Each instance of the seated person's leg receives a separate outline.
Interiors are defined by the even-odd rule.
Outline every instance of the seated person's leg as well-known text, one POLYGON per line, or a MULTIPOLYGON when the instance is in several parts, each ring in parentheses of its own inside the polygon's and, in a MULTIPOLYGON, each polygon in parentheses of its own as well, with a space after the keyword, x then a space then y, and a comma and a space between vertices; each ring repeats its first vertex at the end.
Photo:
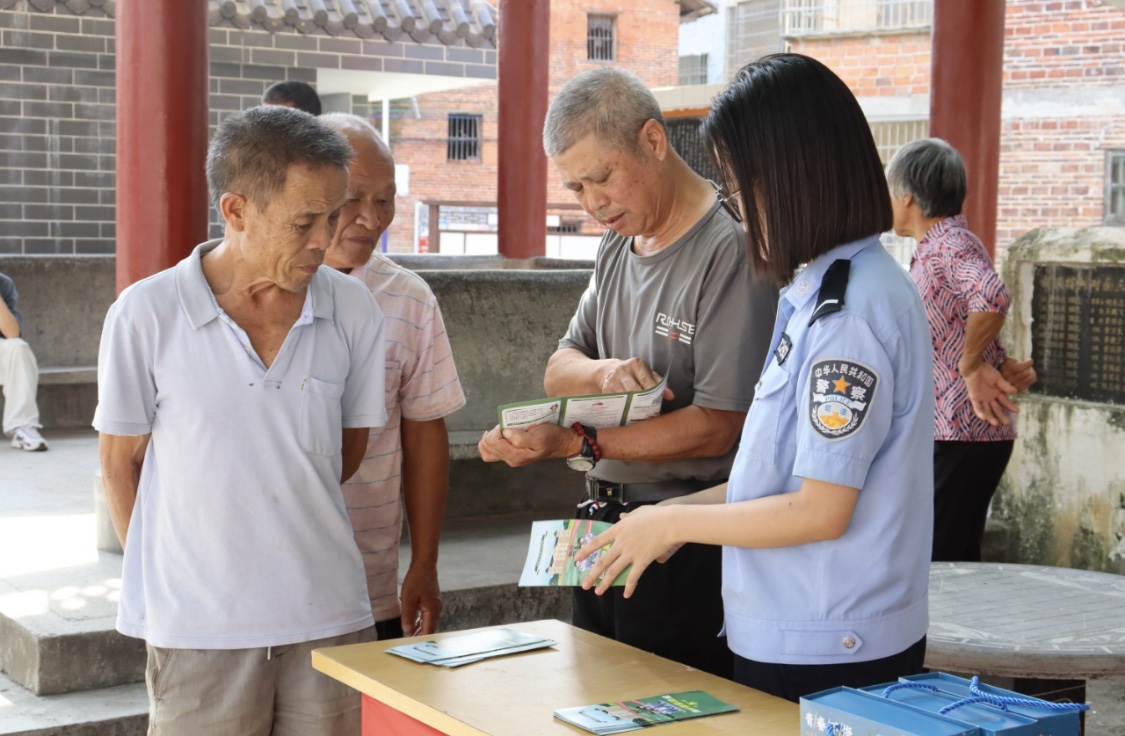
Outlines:
POLYGON ((0 339, 0 382, 4 398, 3 429, 5 434, 13 435, 12 445, 18 449, 33 451, 47 450, 47 444, 38 433, 39 415, 36 399, 38 384, 38 364, 30 347, 22 338, 0 339))

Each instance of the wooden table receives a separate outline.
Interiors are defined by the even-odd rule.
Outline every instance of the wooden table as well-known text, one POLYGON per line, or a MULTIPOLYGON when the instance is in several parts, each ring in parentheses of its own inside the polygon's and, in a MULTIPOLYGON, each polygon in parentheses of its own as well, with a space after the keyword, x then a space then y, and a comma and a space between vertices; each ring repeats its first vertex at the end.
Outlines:
POLYGON ((407 642, 439 639, 466 633, 458 632, 317 650, 312 655, 314 668, 364 693, 364 735, 377 733, 375 720, 397 713, 414 720, 416 729, 402 728, 402 719, 379 733, 443 733, 452 736, 516 736, 587 733, 553 718, 554 709, 700 689, 740 708, 741 712, 659 726, 660 736, 727 734, 763 736, 791 736, 800 728, 797 705, 553 620, 511 624, 514 629, 550 638, 558 642, 557 647, 483 661, 453 669, 420 664, 387 653, 383 650, 407 642))
POLYGON ((1046 699, 1085 701, 1085 680, 1103 677, 1120 677, 1125 670, 1125 576, 1063 568, 994 563, 932 563, 929 583, 930 617, 925 665, 934 670, 1010 678, 1010 682, 982 677, 997 684, 1046 699))

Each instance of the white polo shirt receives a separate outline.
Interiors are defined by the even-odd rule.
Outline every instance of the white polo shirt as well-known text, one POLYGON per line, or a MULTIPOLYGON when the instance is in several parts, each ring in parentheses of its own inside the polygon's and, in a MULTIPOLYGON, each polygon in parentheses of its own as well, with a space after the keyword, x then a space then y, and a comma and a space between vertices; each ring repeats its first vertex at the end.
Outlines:
POLYGON ((93 424, 100 432, 119 435, 151 434, 126 544, 117 630, 167 648, 230 649, 285 645, 348 633, 372 624, 362 564, 340 491, 342 428, 375 427, 385 424, 383 318, 367 289, 356 280, 327 268, 318 269, 307 291, 304 307, 268 371, 251 346, 247 335, 220 309, 202 273, 201 256, 221 241, 209 241, 176 266, 129 287, 109 310, 102 335, 98 370, 99 402, 93 424))

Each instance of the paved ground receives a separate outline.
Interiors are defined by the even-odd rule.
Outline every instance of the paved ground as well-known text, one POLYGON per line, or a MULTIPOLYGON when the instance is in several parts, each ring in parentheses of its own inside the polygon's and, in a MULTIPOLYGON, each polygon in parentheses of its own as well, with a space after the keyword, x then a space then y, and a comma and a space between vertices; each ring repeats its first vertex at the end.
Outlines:
MULTIPOLYGON (((112 615, 120 585, 118 556, 96 553, 91 476, 98 460, 93 432, 47 432, 52 448, 48 453, 25 453, 0 445, 0 604, 7 612, 19 607, 27 617, 52 616, 73 625, 112 615)), ((526 522, 516 522, 507 526, 490 526, 487 539, 470 526, 451 529, 445 535, 439 573, 443 587, 467 588, 509 582, 516 577, 526 546, 526 522)), ((50 711, 92 707, 78 702, 77 695, 32 700, 21 688, 0 676, 0 734, 10 733, 33 717, 50 720, 50 711)), ((1090 682, 1088 697, 1094 709, 1088 716, 1086 733, 1090 736, 1125 736, 1125 672, 1121 679, 1090 682)), ((133 685, 104 694, 110 700, 135 701, 138 692, 133 685)))

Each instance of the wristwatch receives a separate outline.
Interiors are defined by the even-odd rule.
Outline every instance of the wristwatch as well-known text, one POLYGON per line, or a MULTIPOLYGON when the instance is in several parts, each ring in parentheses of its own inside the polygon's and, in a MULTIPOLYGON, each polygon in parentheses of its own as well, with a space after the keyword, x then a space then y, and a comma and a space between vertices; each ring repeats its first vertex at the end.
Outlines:
POLYGON ((596 440, 596 428, 576 423, 572 427, 582 438, 581 449, 577 455, 571 456, 566 459, 567 464, 571 469, 583 472, 588 472, 594 468, 601 455, 600 449, 596 440))

